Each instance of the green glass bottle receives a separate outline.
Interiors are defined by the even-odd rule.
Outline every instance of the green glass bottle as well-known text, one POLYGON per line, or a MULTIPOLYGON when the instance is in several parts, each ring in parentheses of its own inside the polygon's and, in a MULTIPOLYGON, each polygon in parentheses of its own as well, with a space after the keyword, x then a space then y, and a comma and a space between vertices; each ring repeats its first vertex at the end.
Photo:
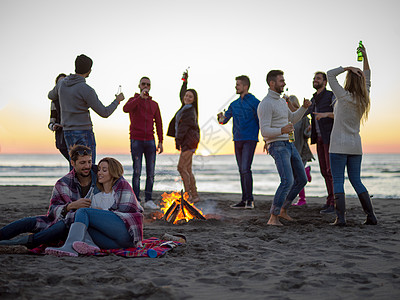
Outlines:
MULTIPOLYGON (((357 50, 357 61, 362 61, 363 59, 363 55, 361 51, 357 50)), ((363 47, 362 42, 361 40, 359 43, 359 47, 363 47)))
MULTIPOLYGON (((291 142, 291 143, 295 141, 294 131, 291 131, 289 134, 288 132, 289 142, 291 142)), ((290 122, 289 120, 289 124, 293 124, 290 122)))

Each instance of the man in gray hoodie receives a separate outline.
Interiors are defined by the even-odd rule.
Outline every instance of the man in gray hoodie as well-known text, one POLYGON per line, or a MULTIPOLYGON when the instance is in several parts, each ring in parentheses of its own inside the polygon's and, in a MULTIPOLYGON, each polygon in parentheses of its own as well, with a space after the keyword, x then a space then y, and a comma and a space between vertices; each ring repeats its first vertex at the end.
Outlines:
POLYGON ((61 125, 63 126, 64 136, 68 149, 77 144, 88 146, 92 152, 92 160, 95 164, 96 154, 96 144, 94 135, 92 122, 90 116, 89 108, 91 108, 99 115, 104 118, 109 117, 115 110, 124 97, 123 93, 116 95, 116 99, 107 107, 102 104, 93 88, 86 84, 86 79, 90 75, 93 62, 90 58, 82 54, 75 59, 75 74, 71 74, 57 83, 53 90, 49 91, 48 98, 52 100, 59 100, 61 109, 61 125))

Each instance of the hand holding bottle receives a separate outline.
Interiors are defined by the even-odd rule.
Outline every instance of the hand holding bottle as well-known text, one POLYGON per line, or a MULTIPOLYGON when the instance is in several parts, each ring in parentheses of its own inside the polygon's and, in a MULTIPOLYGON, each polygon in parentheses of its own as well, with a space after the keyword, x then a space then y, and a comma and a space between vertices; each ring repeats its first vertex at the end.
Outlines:
POLYGON ((116 100, 119 102, 123 101, 125 98, 123 93, 119 93, 121 94, 115 95, 116 96, 116 100))
POLYGON ((217 118, 219 123, 222 124, 223 124, 223 123, 225 119, 225 117, 224 112, 226 111, 222 112, 221 112, 217 114, 217 118))
POLYGON ((116 99, 119 103, 125 99, 124 94, 122 92, 122 88, 120 84, 118 88, 117 94, 115 94, 116 99))
POLYGON ((287 102, 291 100, 290 99, 288 95, 284 94, 283 94, 282 98, 287 102))
POLYGON ((303 107, 306 108, 310 107, 311 105, 311 101, 305 98, 304 97, 303 103, 303 107))
POLYGON ((362 44, 361 43, 357 49, 357 53, 360 52, 361 52, 362 56, 363 57, 365 58, 367 54, 366 53, 366 49, 364 45, 362 44))
POLYGON ((357 53, 361 53, 361 54, 363 58, 363 70, 365 71, 370 69, 368 60, 365 46, 363 44, 359 44, 361 45, 357 48, 357 53))
POLYGON ((186 82, 187 82, 188 78, 188 69, 191 67, 188 67, 184 72, 182 76, 182 80, 186 82))
POLYGON ((149 89, 145 88, 141 91, 140 97, 143 99, 147 99, 149 96, 149 89))
POLYGON ((281 134, 289 134, 289 133, 294 131, 294 127, 292 123, 290 121, 287 125, 281 128, 281 134))

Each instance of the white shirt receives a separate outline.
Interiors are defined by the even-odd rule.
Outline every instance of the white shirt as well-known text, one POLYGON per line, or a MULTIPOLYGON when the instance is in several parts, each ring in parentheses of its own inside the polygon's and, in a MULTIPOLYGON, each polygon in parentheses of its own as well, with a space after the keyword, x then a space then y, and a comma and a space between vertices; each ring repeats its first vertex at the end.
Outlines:
POLYGON ((108 210, 114 203, 115 202, 114 195, 115 194, 113 190, 111 193, 109 193, 101 192, 94 195, 92 199, 91 206, 93 208, 100 208, 104 210, 108 210))

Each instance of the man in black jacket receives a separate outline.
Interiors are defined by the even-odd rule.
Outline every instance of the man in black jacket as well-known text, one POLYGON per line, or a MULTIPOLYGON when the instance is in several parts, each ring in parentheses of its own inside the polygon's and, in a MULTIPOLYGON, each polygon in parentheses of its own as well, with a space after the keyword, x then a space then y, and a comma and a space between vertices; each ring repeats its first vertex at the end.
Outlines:
POLYGON ((311 100, 312 104, 305 114, 306 115, 311 113, 312 120, 311 121, 312 130, 311 135, 311 144, 316 144, 319 164, 321 173, 324 178, 328 194, 327 200, 320 213, 324 214, 329 213, 335 213, 334 203, 333 182, 331 172, 329 157, 329 151, 330 137, 333 125, 333 118, 322 118, 317 120, 314 113, 329 112, 333 112, 333 103, 335 98, 333 92, 326 89, 327 81, 326 73, 317 71, 313 79, 313 86, 316 91, 311 100))

